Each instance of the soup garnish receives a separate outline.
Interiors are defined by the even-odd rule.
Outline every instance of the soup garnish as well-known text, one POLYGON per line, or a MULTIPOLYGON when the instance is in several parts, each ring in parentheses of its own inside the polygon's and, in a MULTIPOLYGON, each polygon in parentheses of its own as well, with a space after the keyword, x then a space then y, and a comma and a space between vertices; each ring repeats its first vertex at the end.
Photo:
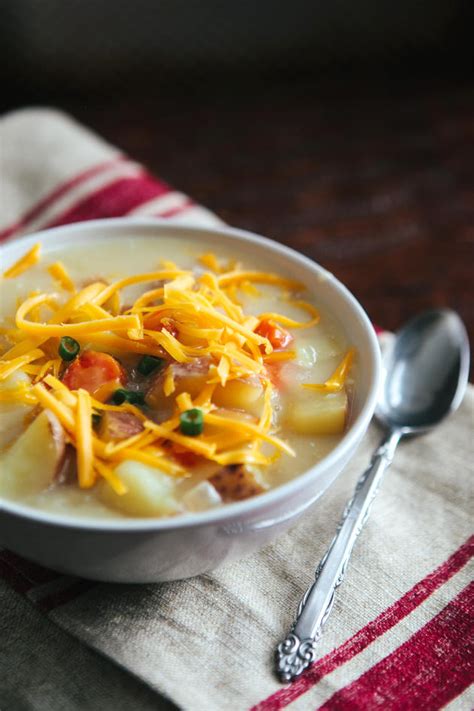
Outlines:
MULTIPOLYGON (((160 268, 115 279, 73 279, 62 260, 45 266, 56 289, 25 293, 13 314, 5 314, 0 337, 4 348, 0 360, 0 411, 11 417, 1 454, 0 494, 38 505, 62 491, 89 491, 102 509, 131 516, 159 516, 203 509, 260 494, 280 482, 271 477, 281 459, 292 460, 301 448, 312 448, 315 438, 333 446, 346 426, 355 349, 342 347, 321 323, 319 309, 302 297, 304 286, 294 280, 263 271, 243 269, 237 262, 222 264, 213 253, 205 253, 191 269, 163 259, 160 268), (312 382, 311 373, 326 371, 323 382, 312 382)), ((41 245, 37 245, 4 273, 2 281, 22 278, 30 267, 40 268, 41 245)))

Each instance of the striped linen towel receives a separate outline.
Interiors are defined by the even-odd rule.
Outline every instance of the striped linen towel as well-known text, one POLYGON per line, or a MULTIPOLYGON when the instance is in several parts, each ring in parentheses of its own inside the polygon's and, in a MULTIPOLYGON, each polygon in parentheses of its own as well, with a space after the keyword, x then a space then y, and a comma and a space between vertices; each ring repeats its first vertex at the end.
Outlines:
MULTIPOLYGON (((472 423, 474 389, 471 385, 461 408, 434 433, 401 445, 365 530, 352 556, 349 575, 336 597, 334 610, 319 646, 320 657, 293 685, 280 685, 272 673, 272 650, 288 629, 301 595, 311 580, 313 568, 329 544, 342 508, 380 435, 373 426, 351 464, 326 495, 290 532, 254 556, 191 580, 155 585, 111 585, 63 577, 28 562, 7 551, 0 552, 0 637, 0 708, 16 709, 169 708, 166 697, 180 708, 195 711, 305 709, 345 710, 472 709, 474 586, 472 582, 472 479, 467 470, 472 458, 472 423), (128 677, 94 654, 94 649, 132 675, 128 677), (25 649, 12 651, 15 638, 25 649)), ((3 239, 51 226, 84 219, 141 214, 211 225, 221 222, 214 215, 170 187, 64 115, 50 110, 26 110, 6 116, 0 124, 2 187, 0 228, 3 239)))

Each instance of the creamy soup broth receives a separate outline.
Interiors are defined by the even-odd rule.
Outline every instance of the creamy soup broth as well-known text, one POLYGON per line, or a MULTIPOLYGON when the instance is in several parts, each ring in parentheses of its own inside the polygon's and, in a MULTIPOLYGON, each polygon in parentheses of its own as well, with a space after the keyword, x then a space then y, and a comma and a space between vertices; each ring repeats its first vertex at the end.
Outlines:
MULTIPOLYGON (((257 484, 249 489, 251 495, 257 495, 292 479, 316 463, 335 447, 346 429, 349 416, 349 405, 354 387, 354 364, 345 372, 342 385, 319 390, 304 388, 305 384, 325 384, 345 360, 351 348, 334 314, 330 314, 318 301, 318 295, 249 280, 237 285, 227 296, 237 299, 244 314, 257 316, 276 312, 299 322, 307 322, 312 315, 293 302, 302 299, 319 310, 319 323, 308 328, 292 328, 280 323, 274 353, 291 352, 292 358, 268 361, 264 376, 273 382, 271 397, 272 421, 269 431, 290 446, 295 457, 282 450, 272 463, 260 466, 248 465, 252 476, 256 473, 257 484), (314 407, 326 409, 329 402, 328 427, 311 413, 314 407), (290 334, 290 343, 281 347, 281 332, 290 334)), ((170 487, 162 486, 162 497, 172 502, 156 509, 138 504, 122 507, 117 494, 107 495, 110 485, 101 477, 92 487, 80 488, 75 473, 61 471, 61 476, 55 475, 42 490, 2 486, 2 478, 7 481, 8 454, 39 410, 35 405, 0 400, 0 442, 2 449, 0 480, 0 495, 40 509, 72 516, 108 518, 139 516, 176 515, 222 505, 247 496, 228 492, 227 483, 214 478, 222 468, 228 472, 225 476, 234 477, 239 466, 222 466, 185 451, 168 451, 166 442, 158 441, 185 471, 184 475, 164 476, 172 480, 170 487), (203 480, 216 483, 187 497, 203 480)), ((72 297, 48 272, 48 266, 60 260, 78 289, 90 282, 101 281, 109 284, 128 276, 161 269, 160 260, 171 260, 184 270, 194 270, 197 276, 212 270, 198 261, 201 255, 212 250, 222 266, 237 256, 226 250, 181 240, 137 238, 105 239, 86 246, 70 244, 62 248, 44 249, 40 261, 16 278, 2 279, 0 283, 0 314, 4 330, 10 326, 18 304, 33 293, 56 293, 59 305, 72 297)), ((126 375, 124 388, 141 388, 146 402, 136 405, 152 421, 160 423, 168 420, 176 410, 175 393, 162 400, 163 375, 153 373, 134 382, 126 375), (155 399, 147 397, 153 380, 158 395, 155 399)), ((115 357, 127 373, 136 373, 137 363, 143 355, 124 353, 95 341, 94 335, 77 338, 82 351, 104 352, 115 357)), ((250 423, 257 423, 262 411, 260 401, 255 405, 239 400, 234 408, 224 399, 213 405, 222 416, 243 417, 250 423)), ((160 285, 143 282, 121 290, 121 310, 132 304, 144 292, 160 285)), ((0 392, 22 380, 28 383, 38 378, 36 374, 17 372, 0 382, 0 392)), ((252 263, 242 263, 238 268, 267 271, 266 263, 252 259, 252 263)), ((146 475, 154 477, 153 468, 142 462, 134 462, 138 478, 146 469, 146 475)), ((262 455, 274 456, 276 448, 270 443, 260 443, 262 455)), ((60 464, 75 470, 74 451, 70 444, 66 447, 71 464, 60 464)), ((4 353, 12 345, 3 334, 0 353, 4 353)), ((58 379, 62 380, 71 362, 64 362, 58 373, 58 379)), ((43 307, 39 318, 50 319, 53 313, 43 307)), ((177 317, 175 337, 190 342, 180 331, 177 317)), ((109 469, 119 471, 124 460, 110 463, 109 469)), ((209 428, 204 413, 204 432, 193 437, 200 439, 209 428)), ((166 353, 165 370, 174 360, 166 353)), ((51 343, 59 344, 59 337, 53 337, 51 343)), ((163 473, 156 467, 156 476, 163 477, 163 473)), ((159 487, 152 496, 160 498, 159 487)), ((175 384, 181 371, 176 368, 175 384)), ((250 378, 258 384, 259 375, 250 378)), ((105 415, 101 410, 95 420, 105 415)), ((210 362, 216 368, 216 358, 210 362)))

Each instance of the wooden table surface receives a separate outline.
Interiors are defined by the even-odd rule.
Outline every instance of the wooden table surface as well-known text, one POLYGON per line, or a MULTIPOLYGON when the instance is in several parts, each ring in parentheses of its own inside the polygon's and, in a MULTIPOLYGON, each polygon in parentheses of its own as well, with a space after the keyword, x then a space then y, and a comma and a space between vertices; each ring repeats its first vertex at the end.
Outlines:
POLYGON ((474 334, 474 308, 472 299, 474 224, 474 90, 465 80, 458 83, 418 80, 408 85, 399 81, 388 86, 378 82, 347 87, 341 82, 320 87, 309 82, 229 88, 225 92, 197 91, 185 86, 174 92, 122 94, 116 99, 66 100, 64 107, 159 175, 216 212, 230 224, 250 229, 296 248, 322 264, 344 282, 361 302, 375 323, 394 330, 419 311, 434 306, 448 306, 458 311, 474 334))

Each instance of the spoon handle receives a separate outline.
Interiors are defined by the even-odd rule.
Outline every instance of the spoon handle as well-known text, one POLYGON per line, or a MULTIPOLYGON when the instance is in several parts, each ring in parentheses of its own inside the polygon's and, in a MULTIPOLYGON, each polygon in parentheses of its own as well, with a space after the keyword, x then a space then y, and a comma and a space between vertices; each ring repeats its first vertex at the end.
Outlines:
POLYGON ((277 672, 281 680, 286 682, 291 681, 301 674, 316 658, 316 646, 322 634, 322 630, 332 608, 336 588, 342 583, 354 544, 368 517, 370 509, 385 471, 391 463, 401 435, 401 431, 395 430, 386 435, 375 452, 369 466, 358 480, 353 496, 346 506, 332 542, 317 568, 314 581, 307 590, 300 602, 295 622, 286 639, 277 646, 277 672))

